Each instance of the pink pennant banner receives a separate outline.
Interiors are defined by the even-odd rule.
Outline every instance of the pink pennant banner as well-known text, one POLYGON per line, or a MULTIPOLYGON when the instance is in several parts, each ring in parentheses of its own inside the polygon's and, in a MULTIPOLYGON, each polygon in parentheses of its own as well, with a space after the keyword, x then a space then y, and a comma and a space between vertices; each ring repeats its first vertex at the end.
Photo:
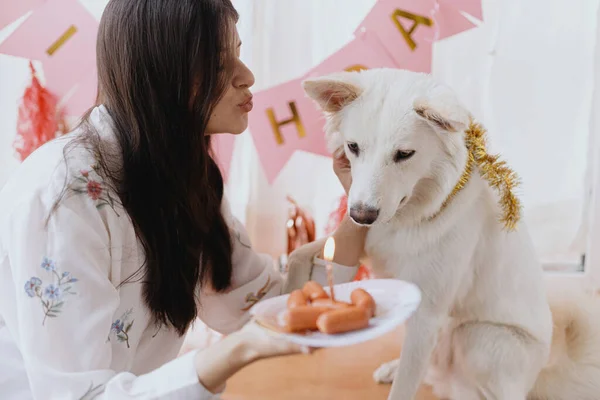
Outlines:
POLYGON ((212 147, 216 161, 222 172, 225 183, 229 177, 229 173, 231 165, 236 136, 231 134, 214 134, 211 139, 212 147))
POLYGON ((66 101, 64 105, 66 114, 75 117, 80 117, 91 107, 95 105, 97 94, 97 88, 98 84, 96 67, 94 66, 93 70, 85 75, 82 80, 78 83, 74 92, 66 101))
MULTIPOLYGON (((418 72, 431 72, 433 42, 476 27, 464 14, 483 20, 481 0, 378 0, 357 29, 353 40, 300 78, 258 93, 254 97, 254 110, 249 117, 249 128, 268 180, 271 184, 296 150, 329 156, 324 137, 324 118, 312 101, 304 93, 301 83, 304 79, 345 70, 351 71, 386 67, 407 69, 418 72)), ((67 114, 78 117, 95 104, 97 89, 97 77, 95 60, 98 23, 77 0, 0 0, 0 29, 33 10, 32 14, 0 45, 0 53, 41 61, 43 66, 46 86, 52 93, 63 99, 67 114)), ((236 136, 223 134, 213 137, 213 151, 225 178, 228 179, 236 136)))
POLYGON ((12 23, 24 15, 38 7, 42 5, 46 0, 0 0, 0 29, 2 29, 8 25, 12 23))
POLYGON ((386 51, 382 44, 374 33, 369 32, 360 33, 348 44, 330 56, 317 66, 308 72, 304 77, 305 78, 325 75, 346 70, 351 71, 387 67, 392 68, 396 67, 396 63, 386 51))
POLYGON ((482 0, 437 0, 442 4, 446 5, 451 6, 468 14, 481 21, 483 21, 482 0))
POLYGON ((273 182, 281 170, 296 150, 301 150, 325 156, 329 156, 322 130, 317 130, 310 128, 317 121, 323 119, 312 101, 305 95, 301 85, 302 79, 296 79, 266 90, 254 94, 254 109, 249 115, 249 128, 261 160, 263 168, 269 183, 273 182))
POLYGON ((446 1, 447 2, 440 2, 437 9, 432 18, 435 26, 437 35, 435 40, 441 40, 455 35, 471 29, 477 27, 463 15, 459 9, 455 7, 450 3, 446 1))
POLYGON ((411 70, 417 72, 431 72, 432 56, 432 45, 435 32, 431 15, 435 6, 435 0, 379 0, 356 30, 354 35, 358 36, 363 32, 372 32, 376 34, 399 68, 411 70))
POLYGON ((0 53, 41 61, 43 66, 46 86, 51 92, 60 97, 66 95, 86 73, 95 66, 96 46, 96 37, 98 26, 97 20, 76 0, 49 0, 33 12, 0 46, 0 53))

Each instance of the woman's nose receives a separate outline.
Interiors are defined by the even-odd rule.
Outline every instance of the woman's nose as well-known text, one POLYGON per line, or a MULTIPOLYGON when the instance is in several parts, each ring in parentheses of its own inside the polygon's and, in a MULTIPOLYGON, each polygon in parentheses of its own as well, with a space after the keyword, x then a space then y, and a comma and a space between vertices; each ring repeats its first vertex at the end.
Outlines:
POLYGON ((242 62, 238 71, 237 75, 234 80, 234 86, 238 88, 249 88, 253 86, 255 82, 255 78, 253 74, 249 68, 242 62))

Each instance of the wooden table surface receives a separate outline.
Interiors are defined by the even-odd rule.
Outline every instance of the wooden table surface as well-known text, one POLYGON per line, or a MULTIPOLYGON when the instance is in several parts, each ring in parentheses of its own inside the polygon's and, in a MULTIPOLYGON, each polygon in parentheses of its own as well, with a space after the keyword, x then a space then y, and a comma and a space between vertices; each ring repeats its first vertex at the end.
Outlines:
MULTIPOLYGON (((349 347, 324 349, 318 350, 310 355, 297 355, 260 361, 242 370, 228 381, 226 390, 223 396, 225 400, 336 400, 386 400, 391 386, 376 384, 372 378, 373 371, 380 365, 399 356, 403 337, 403 328, 369 342, 349 347)), ((436 400, 428 388, 422 385, 417 400, 436 400)))

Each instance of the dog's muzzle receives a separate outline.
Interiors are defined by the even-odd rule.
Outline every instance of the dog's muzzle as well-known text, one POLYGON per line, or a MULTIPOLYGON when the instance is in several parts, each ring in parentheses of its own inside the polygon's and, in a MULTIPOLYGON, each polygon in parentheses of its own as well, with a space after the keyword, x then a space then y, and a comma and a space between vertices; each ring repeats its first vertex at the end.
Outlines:
POLYGON ((360 203, 360 204, 355 205, 350 208, 350 216, 355 223, 362 225, 370 225, 374 223, 377 219, 379 215, 379 209, 373 208, 360 203))

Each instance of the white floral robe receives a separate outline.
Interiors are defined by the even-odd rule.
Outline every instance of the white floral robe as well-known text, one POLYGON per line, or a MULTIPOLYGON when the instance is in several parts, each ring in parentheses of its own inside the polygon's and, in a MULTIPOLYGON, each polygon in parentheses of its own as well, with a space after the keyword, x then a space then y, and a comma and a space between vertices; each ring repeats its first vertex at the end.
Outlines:
MULTIPOLYGON (((144 257, 130 220, 114 196, 107 192, 95 170, 94 160, 84 148, 76 148, 69 153, 68 168, 64 164, 63 149, 71 135, 47 144, 30 156, 15 173, 0 193, 0 398, 5 399, 197 399, 216 399, 219 395, 212 394, 199 383, 193 363, 196 350, 176 358, 184 339, 171 329, 153 324, 142 297, 142 284, 138 281, 118 286, 142 265, 144 257), (66 181, 68 188, 66 195, 45 226, 46 219, 66 181)), ((284 283, 271 258, 253 251, 244 228, 230 213, 228 205, 224 202, 223 211, 231 229, 233 241, 233 284, 230 292, 217 294, 203 291, 200 295, 202 305, 199 317, 212 329, 226 334, 241 328, 249 319, 248 310, 260 299, 281 294, 284 283)), ((92 112, 92 121, 105 141, 113 139, 109 115, 101 105, 92 112)), ((336 267, 336 281, 348 281, 353 277, 356 267, 336 267)), ((288 290, 312 276, 312 272, 301 272, 294 283, 287 283, 288 290)), ((305 270, 318 272, 318 280, 324 280, 323 267, 310 264, 305 270)))

